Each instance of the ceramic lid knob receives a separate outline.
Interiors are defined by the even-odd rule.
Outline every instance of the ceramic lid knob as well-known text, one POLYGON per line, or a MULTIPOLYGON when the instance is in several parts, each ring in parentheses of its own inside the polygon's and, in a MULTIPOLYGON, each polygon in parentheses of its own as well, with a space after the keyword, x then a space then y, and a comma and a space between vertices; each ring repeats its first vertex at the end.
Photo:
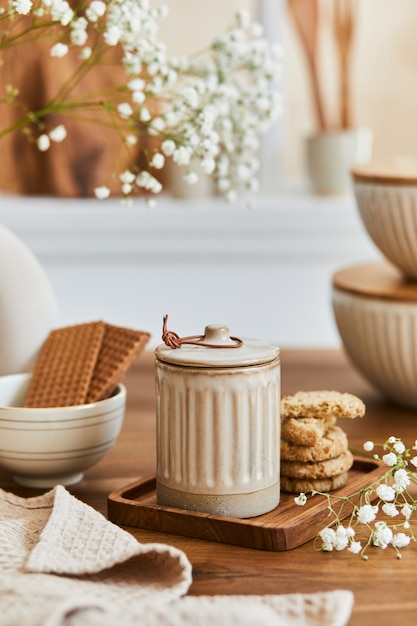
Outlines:
POLYGON ((226 325, 212 324, 206 326, 204 336, 202 340, 203 342, 208 343, 215 345, 232 344, 234 343, 230 336, 229 327, 226 325))

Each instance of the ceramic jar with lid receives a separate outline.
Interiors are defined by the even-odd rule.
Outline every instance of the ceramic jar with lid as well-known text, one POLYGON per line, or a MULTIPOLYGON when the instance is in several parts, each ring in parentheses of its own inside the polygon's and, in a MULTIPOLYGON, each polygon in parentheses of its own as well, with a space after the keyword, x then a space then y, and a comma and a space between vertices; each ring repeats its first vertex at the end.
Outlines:
POLYGON ((201 340, 175 348, 162 344, 156 350, 157 444, 157 500, 159 504, 214 514, 241 518, 257 516, 272 510, 279 504, 280 430, 280 366, 279 347, 259 340, 245 340, 237 347, 229 348, 236 340, 230 337, 228 326, 208 325, 201 340))

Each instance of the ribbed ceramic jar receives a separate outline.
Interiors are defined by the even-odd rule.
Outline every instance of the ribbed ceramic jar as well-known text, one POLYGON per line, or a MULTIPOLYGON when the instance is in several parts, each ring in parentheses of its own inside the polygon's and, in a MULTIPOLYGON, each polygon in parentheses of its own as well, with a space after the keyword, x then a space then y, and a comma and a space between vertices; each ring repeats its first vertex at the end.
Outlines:
MULTIPOLYGON (((244 340, 240 347, 232 348, 185 344, 175 350, 162 344, 156 350, 157 440, 157 499, 159 504, 208 513, 242 518, 260 515, 274 509, 279 504, 280 430, 280 368, 279 349, 274 345, 256 340, 244 340)), ((223 346, 233 343, 226 326, 213 325, 206 328, 202 342, 223 346)))

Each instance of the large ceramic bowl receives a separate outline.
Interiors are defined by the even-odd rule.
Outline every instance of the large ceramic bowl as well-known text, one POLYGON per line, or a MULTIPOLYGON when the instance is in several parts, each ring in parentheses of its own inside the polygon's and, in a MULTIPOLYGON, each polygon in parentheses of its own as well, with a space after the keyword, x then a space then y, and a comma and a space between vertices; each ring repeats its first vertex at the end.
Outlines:
POLYGON ((85 470, 99 461, 113 445, 121 429, 125 409, 126 391, 124 386, 120 385, 112 396, 104 400, 89 404, 59 408, 21 408, 30 380, 30 374, 16 374, 0 377, 0 466, 12 473, 14 479, 17 483, 27 486, 41 488, 49 488, 58 484, 69 485, 81 481, 85 470))
POLYGON ((409 277, 417 281, 417 162, 407 159, 398 159, 389 163, 381 164, 374 163, 367 166, 356 167, 352 169, 353 187, 359 212, 365 227, 373 241, 385 257, 409 277))
POLYGON ((383 264, 368 264, 368 265, 349 268, 336 273, 333 278, 333 309, 338 330, 347 354, 360 373, 386 397, 398 404, 417 408, 417 285, 402 282, 399 272, 383 264))

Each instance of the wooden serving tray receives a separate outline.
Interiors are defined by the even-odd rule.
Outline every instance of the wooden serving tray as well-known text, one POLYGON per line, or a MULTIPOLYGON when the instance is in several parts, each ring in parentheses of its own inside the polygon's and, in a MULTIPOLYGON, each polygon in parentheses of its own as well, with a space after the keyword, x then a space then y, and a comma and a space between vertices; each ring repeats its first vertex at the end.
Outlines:
MULTIPOLYGON (((156 500, 156 476, 148 476, 121 489, 113 492, 108 497, 108 519, 116 524, 207 540, 253 548, 275 551, 286 551, 297 547, 316 537, 319 531, 331 521, 328 514, 327 499, 321 496, 309 497, 305 506, 297 506, 294 502, 295 494, 282 493, 279 505, 272 511, 257 517, 242 519, 220 516, 159 505, 156 500)), ((349 479, 346 486, 331 493, 338 496, 347 496, 367 487, 386 471, 386 466, 376 461, 357 458, 349 474, 349 479)), ((352 507, 344 506, 341 518, 345 518, 352 512, 352 507)))

